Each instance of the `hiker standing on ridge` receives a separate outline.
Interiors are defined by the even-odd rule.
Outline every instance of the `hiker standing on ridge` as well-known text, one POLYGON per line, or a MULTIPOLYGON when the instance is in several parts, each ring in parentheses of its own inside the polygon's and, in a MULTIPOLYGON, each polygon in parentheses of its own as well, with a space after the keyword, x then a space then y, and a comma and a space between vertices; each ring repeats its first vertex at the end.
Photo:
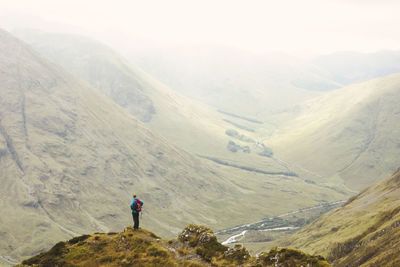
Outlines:
POLYGON ((130 206, 132 211, 132 215, 134 223, 134 230, 138 229, 139 227, 139 214, 143 205, 143 201, 139 200, 136 196, 134 193, 133 198, 130 204, 130 206))

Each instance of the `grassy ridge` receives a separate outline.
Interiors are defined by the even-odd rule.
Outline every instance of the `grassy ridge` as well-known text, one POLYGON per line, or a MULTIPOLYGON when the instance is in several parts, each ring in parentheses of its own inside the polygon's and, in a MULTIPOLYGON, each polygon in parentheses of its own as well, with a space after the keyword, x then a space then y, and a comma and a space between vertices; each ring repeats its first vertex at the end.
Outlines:
POLYGON ((151 232, 142 229, 135 231, 129 227, 121 233, 116 233, 85 235, 76 237, 66 242, 60 242, 48 251, 23 261, 19 266, 107 266, 185 266, 189 267, 208 266, 221 266, 266 267, 279 265, 288 266, 298 266, 310 264, 317 267, 325 267, 330 266, 322 256, 311 256, 295 249, 281 248, 276 248, 261 254, 256 258, 250 256, 246 249, 240 245, 230 248, 219 243, 213 233, 208 227, 190 224, 186 227, 175 240, 163 240, 151 232))
POLYGON ((296 233, 292 236, 282 243, 282 245, 291 245, 302 249, 310 253, 316 253, 324 255, 332 262, 334 266, 397 266, 400 262, 400 254, 397 249, 400 245, 400 201, 398 197, 400 193, 400 169, 390 177, 378 183, 371 186, 352 198, 342 207, 334 210, 326 214, 308 226, 296 233))

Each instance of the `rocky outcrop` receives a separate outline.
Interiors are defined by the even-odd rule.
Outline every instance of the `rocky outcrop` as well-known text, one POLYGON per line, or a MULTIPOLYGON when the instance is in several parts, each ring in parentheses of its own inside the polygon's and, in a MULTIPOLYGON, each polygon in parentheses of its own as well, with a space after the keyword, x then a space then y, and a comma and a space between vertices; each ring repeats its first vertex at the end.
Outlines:
POLYGON ((299 266, 316 267, 328 267, 331 265, 321 256, 311 256, 299 250, 291 248, 272 248, 269 252, 263 253, 259 255, 258 261, 263 264, 265 264, 261 266, 269 266, 282 267, 291 266, 295 267, 299 266))

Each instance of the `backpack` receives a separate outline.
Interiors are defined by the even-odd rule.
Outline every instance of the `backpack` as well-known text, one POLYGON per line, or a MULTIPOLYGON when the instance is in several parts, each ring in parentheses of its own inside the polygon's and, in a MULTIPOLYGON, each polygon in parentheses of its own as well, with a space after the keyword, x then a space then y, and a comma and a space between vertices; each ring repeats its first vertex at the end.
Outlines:
POLYGON ((133 205, 132 211, 133 210, 134 210, 138 212, 141 212, 141 204, 139 199, 136 199, 133 205))

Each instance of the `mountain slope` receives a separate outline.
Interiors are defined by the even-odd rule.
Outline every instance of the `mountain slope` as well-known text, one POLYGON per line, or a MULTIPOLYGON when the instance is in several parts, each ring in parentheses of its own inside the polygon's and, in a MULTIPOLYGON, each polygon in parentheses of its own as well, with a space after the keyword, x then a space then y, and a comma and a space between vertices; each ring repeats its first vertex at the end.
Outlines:
POLYGON ((283 244, 297 247, 303 249, 309 253, 318 253, 327 257, 334 266, 399 266, 400 262, 400 255, 399 251, 400 243, 400 169, 390 177, 378 183, 371 186, 352 198, 342 207, 331 211, 293 235, 287 240, 283 244))
POLYGON ((283 124, 276 135, 270 141, 276 153, 286 161, 297 164, 336 183, 342 183, 354 190, 360 190, 366 186, 388 175, 395 170, 398 165, 398 161, 400 142, 400 117, 400 74, 394 74, 389 76, 345 87, 309 101, 299 107, 295 113, 294 118, 283 124))
POLYGON ((146 202, 142 224, 165 235, 172 235, 189 221, 207 224, 217 228, 231 226, 241 223, 245 220, 255 220, 267 214, 273 214, 344 197, 332 190, 308 184, 298 178, 249 172, 242 170, 232 173, 230 168, 215 165, 192 156, 188 153, 170 144, 163 138, 152 132, 125 110, 90 86, 39 55, 26 45, 4 31, 0 31, 0 179, 1 183, 0 192, 0 255, 15 259, 45 250, 56 241, 82 233, 100 231, 115 231, 132 222, 128 205, 132 193, 136 193, 146 202), (236 208, 239 198, 251 211, 236 208))

